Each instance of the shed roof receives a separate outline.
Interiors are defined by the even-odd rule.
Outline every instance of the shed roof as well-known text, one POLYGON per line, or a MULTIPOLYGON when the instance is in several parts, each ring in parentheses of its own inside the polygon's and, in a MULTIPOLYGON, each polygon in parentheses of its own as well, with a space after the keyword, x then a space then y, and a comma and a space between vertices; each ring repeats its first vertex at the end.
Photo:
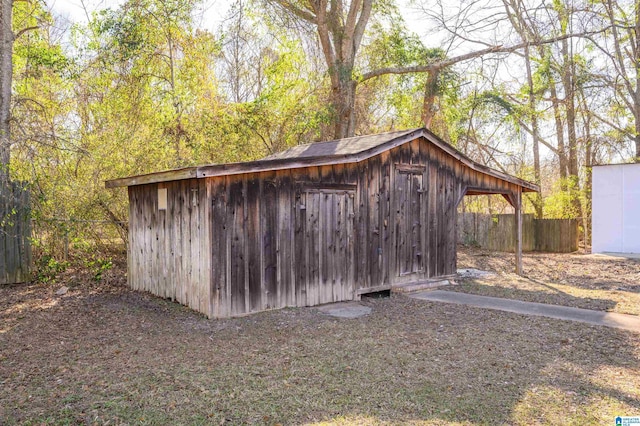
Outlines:
POLYGON ((408 130, 391 132, 299 145, 256 161, 196 166, 110 180, 104 182, 107 188, 121 187, 194 178, 200 178, 266 171, 299 168, 337 164, 356 163, 367 159, 420 137, 424 138, 472 169, 518 185, 526 192, 532 192, 539 191, 539 187, 532 183, 477 163, 442 140, 425 128, 417 128, 408 130))
POLYGON ((393 139, 401 137, 420 129, 397 131, 371 135, 359 136, 336 140, 298 145, 281 152, 273 154, 263 159, 264 160, 290 159, 316 157, 325 157, 339 155, 348 155, 360 153, 376 147, 393 139))
POLYGON ((592 164, 591 167, 610 167, 629 166, 640 166, 640 163, 634 162, 630 162, 626 163, 621 163, 601 164, 592 164))

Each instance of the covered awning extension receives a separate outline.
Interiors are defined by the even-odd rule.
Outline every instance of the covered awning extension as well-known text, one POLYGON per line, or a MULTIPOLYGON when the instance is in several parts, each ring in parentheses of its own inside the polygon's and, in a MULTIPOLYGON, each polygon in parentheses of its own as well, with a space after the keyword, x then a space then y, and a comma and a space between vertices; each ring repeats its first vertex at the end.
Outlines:
POLYGON ((516 238, 515 245, 515 264, 516 268, 515 272, 519 275, 523 275, 522 254, 522 243, 523 239, 522 232, 522 193, 525 191, 532 192, 530 188, 525 189, 519 185, 506 190, 500 190, 488 188, 487 189, 475 188, 468 188, 463 194, 461 198, 467 195, 471 196, 478 195, 502 195, 515 210, 515 234, 516 238))

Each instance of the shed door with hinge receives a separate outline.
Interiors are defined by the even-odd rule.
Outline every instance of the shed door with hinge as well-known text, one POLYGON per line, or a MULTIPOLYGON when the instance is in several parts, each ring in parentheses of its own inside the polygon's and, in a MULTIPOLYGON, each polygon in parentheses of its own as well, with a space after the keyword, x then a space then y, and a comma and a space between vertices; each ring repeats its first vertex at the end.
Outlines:
POLYGON ((300 234, 295 243, 299 279, 297 283, 299 296, 309 306, 353 299, 354 265, 354 190, 312 189, 301 192, 298 207, 296 230, 300 234))
POLYGON ((423 214, 423 185, 424 167, 409 165, 396 165, 394 198, 395 206, 395 236, 396 262, 398 273, 401 276, 424 271, 424 262, 422 250, 423 228, 422 222, 423 214))

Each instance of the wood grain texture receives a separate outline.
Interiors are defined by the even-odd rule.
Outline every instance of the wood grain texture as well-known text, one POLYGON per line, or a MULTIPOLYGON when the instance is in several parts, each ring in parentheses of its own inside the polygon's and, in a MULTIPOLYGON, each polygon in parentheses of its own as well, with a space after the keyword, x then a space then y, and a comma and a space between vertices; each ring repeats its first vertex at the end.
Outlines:
POLYGON ((31 236, 30 193, 23 185, 17 182, 4 182, 0 188, 0 285, 19 283, 29 281, 32 259, 30 240, 31 236))
POLYGON ((362 294, 413 281, 449 276, 456 271, 457 205, 464 194, 487 193, 512 194, 518 185, 473 167, 425 138, 417 137, 358 162, 316 165, 130 186, 130 286, 176 300, 211 317, 223 318, 290 306, 309 306, 358 298, 362 294), (165 186, 168 190, 167 211, 157 211, 157 185, 165 186))
POLYGON ((202 197, 206 198, 206 190, 201 191, 206 182, 193 179, 191 180, 161 183, 167 190, 167 210, 158 210, 157 195, 158 184, 129 187, 130 214, 128 263, 129 267, 129 285, 136 290, 148 291, 158 296, 175 300, 209 316, 211 315, 211 291, 210 244, 209 231, 211 221, 203 220, 203 215, 207 214, 208 209, 203 209, 202 197))

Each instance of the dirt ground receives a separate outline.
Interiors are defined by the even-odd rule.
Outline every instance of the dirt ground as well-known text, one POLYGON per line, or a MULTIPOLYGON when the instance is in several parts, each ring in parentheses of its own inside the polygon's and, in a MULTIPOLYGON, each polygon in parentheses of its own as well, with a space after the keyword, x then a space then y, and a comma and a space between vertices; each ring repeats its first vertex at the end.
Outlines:
MULTIPOLYGON (((120 263, 97 283, 73 270, 56 283, 0 287, 0 424, 382 424, 461 425, 612 424, 616 415, 635 415, 640 412, 640 334, 556 320, 415 300, 400 296, 362 300, 373 312, 357 320, 328 317, 314 308, 284 309, 232 320, 209 320, 180 305, 125 288, 123 267, 120 263), (64 284, 71 289, 62 296, 54 294, 64 284)), ((638 263, 623 261, 594 261, 584 255, 526 255, 524 264, 530 279, 550 284, 555 290, 507 287, 510 258, 471 250, 460 253, 460 265, 498 271, 502 286, 465 281, 458 289, 495 287, 499 291, 537 293, 556 302, 579 298, 558 299, 556 285, 568 286, 580 291, 638 292, 638 263)), ((619 301, 612 308, 595 297, 594 308, 615 309, 619 301)))
POLYGON ((640 315, 640 259, 632 259, 579 252, 567 254, 547 253, 524 253, 523 260, 524 277, 514 274, 515 267, 514 254, 508 253, 499 253, 459 246, 458 255, 458 268, 473 268, 485 271, 496 272, 494 276, 482 278, 456 280, 460 285, 450 289, 456 291, 485 295, 613 312, 640 315))

